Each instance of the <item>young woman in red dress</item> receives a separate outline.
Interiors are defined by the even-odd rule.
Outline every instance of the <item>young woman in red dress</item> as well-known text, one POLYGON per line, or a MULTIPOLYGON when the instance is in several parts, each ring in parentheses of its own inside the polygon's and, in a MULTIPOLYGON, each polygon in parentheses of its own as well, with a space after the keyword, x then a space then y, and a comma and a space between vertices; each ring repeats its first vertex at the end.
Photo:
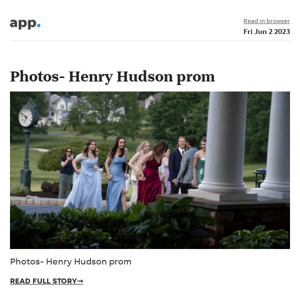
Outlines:
POLYGON ((160 179, 158 169, 161 165, 163 155, 168 149, 168 144, 165 140, 161 140, 154 146, 148 154, 144 156, 144 157, 139 163, 139 169, 140 175, 138 185, 138 202, 146 204, 155 201, 155 197, 157 194, 161 194, 162 185, 160 179), (145 169, 143 169, 143 165, 146 163, 145 169))

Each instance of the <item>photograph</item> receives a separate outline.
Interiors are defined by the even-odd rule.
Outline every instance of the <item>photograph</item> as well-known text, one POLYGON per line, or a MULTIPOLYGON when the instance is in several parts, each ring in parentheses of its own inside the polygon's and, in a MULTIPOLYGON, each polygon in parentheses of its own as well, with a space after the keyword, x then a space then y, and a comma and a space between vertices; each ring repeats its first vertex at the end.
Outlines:
POLYGON ((10 249, 290 249, 290 92, 10 92, 10 249))

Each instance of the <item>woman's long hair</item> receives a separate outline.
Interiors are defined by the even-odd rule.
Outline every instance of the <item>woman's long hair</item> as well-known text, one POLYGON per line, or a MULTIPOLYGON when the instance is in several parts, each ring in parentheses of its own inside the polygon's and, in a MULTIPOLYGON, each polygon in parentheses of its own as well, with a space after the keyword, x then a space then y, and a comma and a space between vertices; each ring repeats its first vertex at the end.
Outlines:
POLYGON ((147 141, 142 141, 138 147, 137 148, 136 152, 137 152, 141 151, 146 144, 147 143, 148 143, 150 148, 150 143, 147 141))
MULTIPOLYGON (((177 145, 176 149, 180 148, 179 147, 179 141, 182 137, 185 141, 186 140, 184 136, 180 136, 177 141, 177 145)), ((184 149, 186 150, 186 146, 184 149)))
MULTIPOLYGON (((116 140, 114 144, 109 153, 109 155, 111 158, 115 158, 114 157, 116 154, 118 148, 118 144, 120 139, 124 139, 124 143, 125 142, 125 138, 122 136, 118 136, 116 139, 116 140)), ((119 157, 123 157, 125 152, 125 145, 124 148, 121 149, 121 156, 119 157)))
POLYGON ((64 152, 64 157, 67 158, 67 154, 66 156, 67 149, 68 151, 70 148, 71 151, 71 155, 72 153, 72 149, 70 147, 66 148, 66 150, 64 152))
MULTIPOLYGON (((87 140, 86 145, 83 151, 83 155, 87 157, 88 159, 88 151, 89 147, 93 141, 94 142, 96 141, 92 139, 88 139, 90 140, 87 140)), ((92 152, 94 156, 95 158, 96 156, 96 151, 95 153, 96 146, 95 148, 92 152)))
POLYGON ((156 154, 160 155, 160 156, 165 152, 167 151, 168 147, 168 143, 164 140, 160 140, 151 150, 156 154))

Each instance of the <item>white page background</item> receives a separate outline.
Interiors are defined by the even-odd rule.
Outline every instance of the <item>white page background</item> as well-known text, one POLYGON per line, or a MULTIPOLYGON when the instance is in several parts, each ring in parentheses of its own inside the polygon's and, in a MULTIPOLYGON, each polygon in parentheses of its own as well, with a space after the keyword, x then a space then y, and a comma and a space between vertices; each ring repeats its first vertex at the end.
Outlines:
POLYGON ((296 9, 293 1, 175 1, 154 1, 150 2, 134 1, 15 1, 9 3, 9 8, 1 19, 1 27, 5 29, 1 45, 2 58, 1 83, 3 100, 2 121, 3 141, 9 141, 9 91, 291 91, 291 246, 291 250, 247 250, 243 251, 213 250, 9 250, 9 205, 8 201, 9 177, 9 148, 2 144, 2 186, 4 191, 2 221, 3 235, 1 257, 1 285, 3 293, 12 299, 53 298, 148 299, 187 299, 191 298, 212 299, 224 298, 233 299, 297 299, 298 289, 294 290, 298 276, 293 275, 293 270, 299 270, 299 256, 298 221, 299 197, 296 191, 299 166, 298 152, 299 146, 298 120, 299 102, 298 96, 299 44, 299 23, 295 15, 296 9), (215 74, 215 83, 183 83, 180 87, 174 83, 119 83, 115 81, 117 70, 140 74, 144 70, 150 73, 185 74, 215 74), (132 266, 45 266, 10 266, 10 258, 44 260, 49 259, 131 259, 132 266), (244 36, 243 18, 291 19, 291 26, 283 25, 279 28, 291 28, 290 36, 244 36), (34 278, 76 278, 84 280, 84 286, 10 286, 10 278, 34 278), (61 75, 67 77, 57 82, 10 82, 10 72, 20 70, 28 74, 44 73, 61 75), (81 82, 77 83, 68 82, 68 71, 80 71, 87 74, 115 73, 110 84, 81 82), (17 30, 9 27, 11 19, 35 19, 42 25, 38 28, 17 30))

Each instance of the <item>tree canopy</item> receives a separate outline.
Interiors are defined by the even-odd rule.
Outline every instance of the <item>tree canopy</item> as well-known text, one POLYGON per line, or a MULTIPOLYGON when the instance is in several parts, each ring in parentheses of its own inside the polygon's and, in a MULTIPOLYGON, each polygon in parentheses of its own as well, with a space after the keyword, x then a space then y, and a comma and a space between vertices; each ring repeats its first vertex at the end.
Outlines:
MULTIPOLYGON (((202 137, 206 136, 209 100, 209 93, 203 92, 172 92, 163 94, 161 99, 150 106, 151 120, 153 128, 153 134, 156 139, 165 139, 173 148, 175 145, 179 136, 183 136, 187 138, 193 136, 199 141, 202 137)), ((245 150, 246 154, 251 154, 255 156, 265 156, 267 152, 270 112, 271 98, 271 92, 248 92, 245 150)))
POLYGON ((270 112, 271 100, 271 92, 248 92, 247 111, 246 136, 245 148, 246 150, 246 154, 251 154, 255 156, 265 156, 267 153, 268 140, 269 128, 270 112))
POLYGON ((72 125, 75 130, 83 134, 88 133, 102 133, 104 141, 110 135, 117 135, 115 134, 123 135, 134 138, 135 133, 139 130, 143 116, 145 115, 145 109, 140 106, 137 101, 137 95, 132 92, 122 92, 118 93, 114 92, 83 92, 82 97, 83 101, 72 108, 68 116, 68 123, 72 125))
POLYGON ((171 92, 169 93, 164 93, 161 99, 155 102, 150 108, 152 126, 154 127, 153 134, 156 139, 165 139, 173 148, 176 144, 179 136, 183 136, 187 137, 194 136, 199 142, 201 138, 206 136, 207 123, 209 96, 209 92, 171 92))

